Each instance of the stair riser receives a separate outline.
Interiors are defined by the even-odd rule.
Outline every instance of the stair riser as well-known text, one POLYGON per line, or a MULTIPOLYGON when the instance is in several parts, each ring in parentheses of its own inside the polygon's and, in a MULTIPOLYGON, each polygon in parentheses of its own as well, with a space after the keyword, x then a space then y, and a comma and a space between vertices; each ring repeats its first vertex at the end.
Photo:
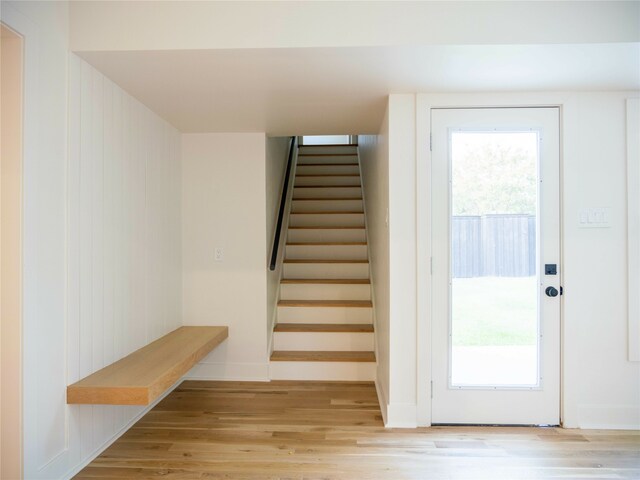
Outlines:
POLYGON ((281 284, 280 289, 280 298, 283 300, 371 300, 371 289, 369 284, 281 284))
POLYGON ((331 212, 336 211, 363 211, 363 204, 362 200, 305 200, 307 201, 294 200, 292 206, 292 212, 295 213, 325 211, 331 212))
MULTIPOLYGON (((301 174, 319 174, 323 175, 338 174, 359 174, 359 165, 310 165, 298 164, 296 168, 296 175, 301 174)), ((356 157, 353 157, 354 161, 354 164, 356 157)))
POLYGON ((286 245, 286 259, 353 259, 367 259, 367 245, 311 245, 307 246, 297 245, 286 245))
POLYGON ((359 228, 357 229, 289 229, 287 240, 289 243, 308 242, 362 242, 366 241, 365 229, 359 228))
POLYGON ((304 380, 327 381, 373 381, 376 377, 376 364, 373 362, 270 362, 270 378, 273 380, 304 380))
POLYGON ((295 187, 293 196, 296 198, 352 198, 352 197, 361 198, 362 194, 360 187, 322 187, 318 188, 302 187, 295 187))
POLYGON ((313 264, 299 263, 285 263, 283 267, 283 275, 285 279, 369 279, 369 265, 365 263, 324 264, 318 263, 313 264))
POLYGON ((277 310, 278 323, 311 323, 334 324, 346 323, 357 324, 372 324, 372 311, 371 307, 289 307, 279 306, 277 310))
POLYGON ((373 333, 360 333, 348 332, 342 333, 330 332, 332 333, 325 332, 321 333, 317 332, 274 332, 274 350, 322 351, 373 351, 374 347, 374 340, 373 333))
POLYGON ((289 226, 344 226, 357 227, 364 226, 364 214, 291 214, 289 222, 289 226))
POLYGON ((348 164, 357 162, 358 157, 354 155, 335 155, 331 156, 313 155, 303 156, 299 156, 297 162, 297 166, 308 164, 332 164, 336 163, 343 164, 348 164))
POLYGON ((344 186, 360 186, 360 176, 313 176, 309 177, 303 176, 296 176, 294 185, 297 187, 308 185, 344 186))
POLYGON ((301 145, 298 150, 298 153, 303 154, 312 154, 316 153, 325 154, 336 154, 343 153, 352 154, 357 153, 357 146, 342 145, 330 146, 313 146, 311 145, 307 146, 301 145))

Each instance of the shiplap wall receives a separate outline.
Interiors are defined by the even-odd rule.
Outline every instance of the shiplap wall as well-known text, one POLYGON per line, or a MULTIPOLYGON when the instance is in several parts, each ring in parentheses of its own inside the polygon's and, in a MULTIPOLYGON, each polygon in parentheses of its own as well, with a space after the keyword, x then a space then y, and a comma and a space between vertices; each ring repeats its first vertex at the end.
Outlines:
MULTIPOLYGON (((181 325, 181 254, 180 133, 76 55, 71 54, 69 61, 69 109, 68 220, 68 316, 67 324, 68 383, 72 383, 134 351, 181 325)), ((138 407, 108 406, 69 406, 69 448, 76 449, 76 467, 91 457, 144 410, 138 407)))

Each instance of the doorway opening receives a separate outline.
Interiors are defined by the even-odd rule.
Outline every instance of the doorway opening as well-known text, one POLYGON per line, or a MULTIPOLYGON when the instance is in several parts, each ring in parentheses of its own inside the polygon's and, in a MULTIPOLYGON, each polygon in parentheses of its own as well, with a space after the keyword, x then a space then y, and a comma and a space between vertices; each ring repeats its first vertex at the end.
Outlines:
POLYGON ((559 112, 556 107, 542 108, 432 109, 432 316, 432 424, 558 425, 560 420, 560 279, 559 112))

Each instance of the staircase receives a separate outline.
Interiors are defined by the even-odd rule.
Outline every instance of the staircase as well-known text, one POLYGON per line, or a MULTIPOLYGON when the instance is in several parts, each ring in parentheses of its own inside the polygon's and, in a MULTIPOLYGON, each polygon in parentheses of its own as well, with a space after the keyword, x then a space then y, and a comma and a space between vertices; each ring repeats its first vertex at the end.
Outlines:
POLYGON ((305 380, 373 380, 375 375, 374 337, 368 256, 359 162, 356 146, 348 145, 299 146, 292 205, 290 216, 278 307, 270 369, 272 379, 305 380))

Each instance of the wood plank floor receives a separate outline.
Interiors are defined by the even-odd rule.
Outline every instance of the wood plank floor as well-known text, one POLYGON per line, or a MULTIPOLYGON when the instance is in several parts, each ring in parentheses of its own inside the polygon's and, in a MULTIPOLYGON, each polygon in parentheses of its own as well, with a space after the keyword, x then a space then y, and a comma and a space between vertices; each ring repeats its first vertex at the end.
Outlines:
POLYGON ((269 479, 276 480, 329 479, 367 480, 438 479, 498 480, 543 479, 640 479, 640 432, 593 430, 567 430, 555 428, 489 427, 436 427, 411 430, 383 428, 374 385, 370 383, 287 382, 256 383, 185 381, 101 455, 74 478, 81 479, 141 479, 162 477, 169 479, 269 479))

